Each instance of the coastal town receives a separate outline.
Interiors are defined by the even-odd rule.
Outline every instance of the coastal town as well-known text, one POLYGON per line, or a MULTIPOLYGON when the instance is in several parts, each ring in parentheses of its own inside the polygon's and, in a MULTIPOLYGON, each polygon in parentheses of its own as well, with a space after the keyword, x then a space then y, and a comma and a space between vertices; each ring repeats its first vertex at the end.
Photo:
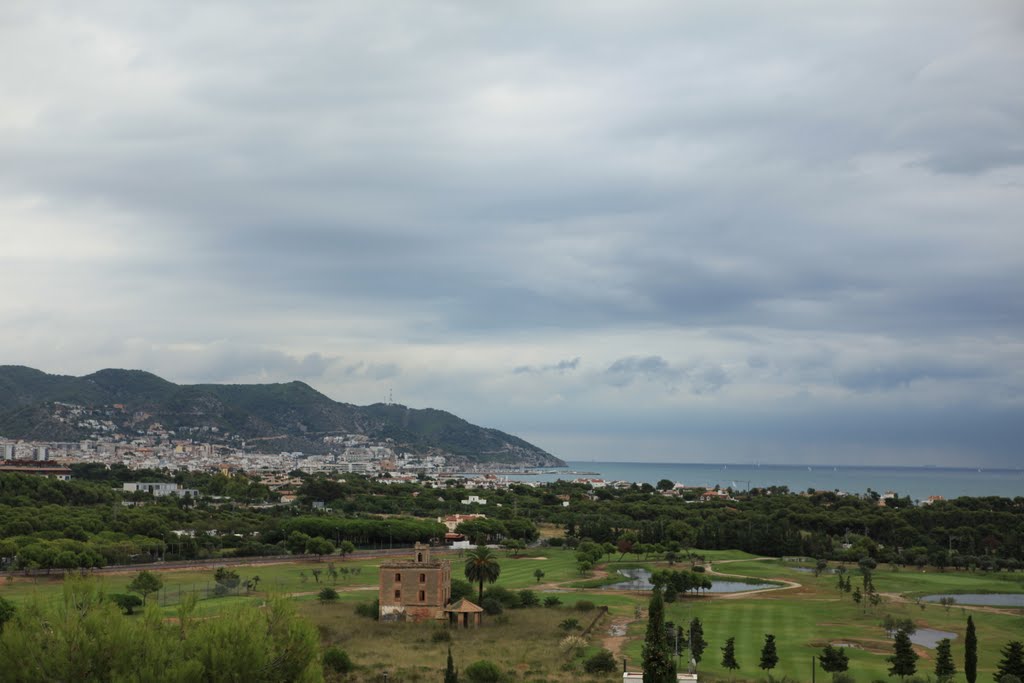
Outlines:
MULTIPOLYGON (((355 473, 386 483, 419 483, 435 488, 448 488, 449 482, 465 489, 502 489, 514 484, 537 486, 545 483, 531 477, 556 471, 498 464, 452 463, 443 455, 418 455, 397 447, 391 439, 377 441, 358 434, 324 437, 327 453, 280 452, 271 453, 254 450, 244 441, 230 446, 231 435, 216 443, 189 438, 183 439, 155 423, 145 433, 127 437, 114 433, 74 442, 9 440, 0 436, 0 472, 17 472, 42 475, 67 480, 72 478, 71 466, 78 464, 102 464, 108 468, 117 465, 134 470, 181 472, 239 473, 256 478, 282 494, 282 502, 291 502, 289 490, 298 483, 296 476, 317 474, 336 476, 355 473)), ((717 485, 668 482, 659 487, 660 494, 702 503, 735 501, 740 492, 717 485)), ((594 473, 565 470, 559 478, 594 489, 632 487, 635 482, 594 477, 594 473)), ((878 505, 884 506, 900 499, 896 491, 877 493, 878 505)), ((916 504, 927 505, 944 500, 943 496, 931 495, 916 504)), ((473 495, 467 504, 486 504, 486 500, 473 495)), ((848 492, 831 491, 838 496, 852 495, 848 492)), ((807 496, 824 491, 807 491, 807 496)))

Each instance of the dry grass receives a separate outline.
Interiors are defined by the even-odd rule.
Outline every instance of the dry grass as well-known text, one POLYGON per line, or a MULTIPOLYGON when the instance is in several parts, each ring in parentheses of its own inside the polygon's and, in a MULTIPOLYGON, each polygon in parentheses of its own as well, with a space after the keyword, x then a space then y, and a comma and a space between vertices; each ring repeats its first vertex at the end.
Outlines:
MULTIPOLYGON (((594 612, 584 615, 570 608, 547 609, 543 608, 508 610, 500 617, 485 617, 485 625, 478 629, 451 629, 433 624, 381 623, 355 615, 353 605, 333 605, 305 604, 300 609, 304 615, 318 625, 324 646, 337 645, 348 653, 359 669, 345 679, 352 681, 379 681, 381 672, 388 671, 390 683, 436 681, 443 677, 449 641, 435 640, 435 634, 448 632, 455 664, 460 670, 481 659, 488 659, 510 674, 510 680, 566 682, 584 679, 609 681, 619 676, 612 674, 602 678, 583 674, 581 660, 559 647, 565 634, 557 625, 568 617, 578 617, 581 623, 588 622, 594 612)), ((603 631, 597 628, 597 643, 603 631)))

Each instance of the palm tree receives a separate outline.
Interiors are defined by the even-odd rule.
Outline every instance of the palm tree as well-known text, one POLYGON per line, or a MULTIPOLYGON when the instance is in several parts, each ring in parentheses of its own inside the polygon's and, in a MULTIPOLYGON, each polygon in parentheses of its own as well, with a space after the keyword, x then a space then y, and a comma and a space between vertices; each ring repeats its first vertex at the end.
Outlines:
POLYGON ((479 547, 474 550, 467 552, 465 567, 465 575, 468 580, 479 584, 479 594, 478 599, 482 604, 483 582, 493 583, 498 579, 501 569, 494 554, 486 547, 479 547))

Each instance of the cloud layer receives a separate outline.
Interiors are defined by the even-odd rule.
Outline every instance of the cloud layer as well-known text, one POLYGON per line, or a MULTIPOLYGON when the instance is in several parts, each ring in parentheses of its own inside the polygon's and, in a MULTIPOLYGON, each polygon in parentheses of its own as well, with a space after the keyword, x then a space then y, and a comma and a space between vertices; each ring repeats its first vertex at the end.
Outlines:
POLYGON ((1024 73, 1024 10, 1018 2, 802 3, 520 3, 503 8, 464 2, 167 4, 113 1, 14 3, 0 8, 0 266, 7 294, 0 298, 0 361, 80 374, 105 366, 144 367, 178 381, 274 381, 301 378, 342 401, 384 400, 449 409, 474 421, 516 432, 563 457, 789 461, 855 457, 862 462, 1019 464, 1024 398, 1024 107, 1017 74, 1024 73))

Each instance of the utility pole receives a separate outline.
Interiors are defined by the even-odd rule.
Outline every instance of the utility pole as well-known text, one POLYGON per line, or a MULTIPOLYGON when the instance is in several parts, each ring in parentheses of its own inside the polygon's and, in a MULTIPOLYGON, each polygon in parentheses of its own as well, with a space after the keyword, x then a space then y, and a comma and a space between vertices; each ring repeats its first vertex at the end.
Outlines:
POLYGON ((816 656, 812 655, 811 661, 812 665, 812 683, 815 683, 816 679, 816 656))

